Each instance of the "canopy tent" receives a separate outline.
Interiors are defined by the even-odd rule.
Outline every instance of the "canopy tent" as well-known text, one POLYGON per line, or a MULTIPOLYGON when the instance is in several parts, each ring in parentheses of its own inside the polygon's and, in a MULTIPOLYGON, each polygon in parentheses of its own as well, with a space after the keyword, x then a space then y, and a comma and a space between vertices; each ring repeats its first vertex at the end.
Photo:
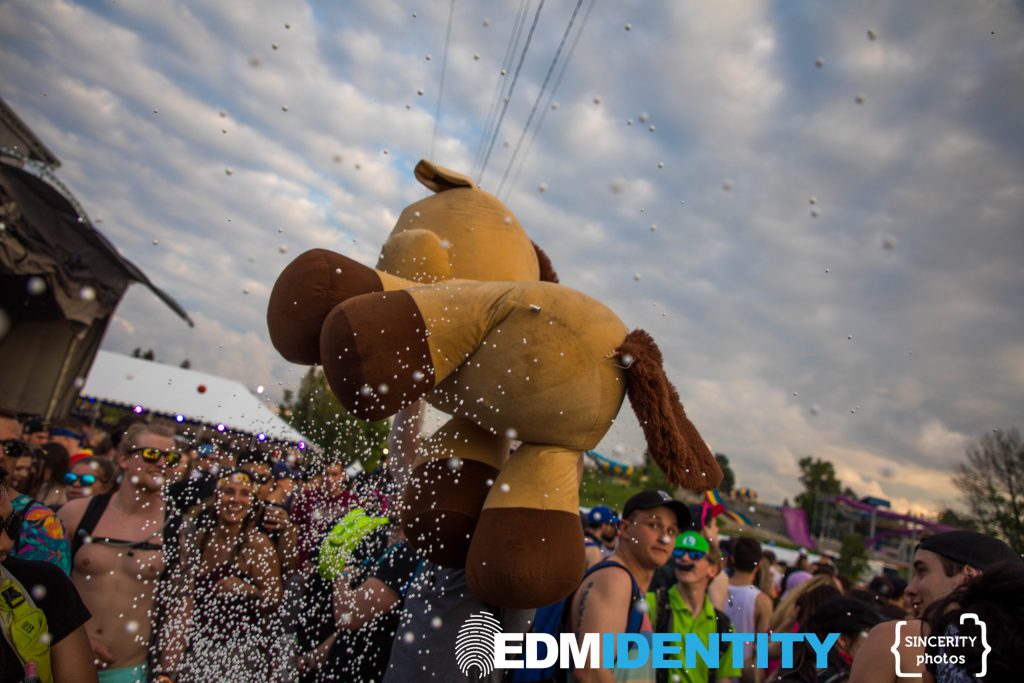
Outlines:
POLYGON ((76 380, 86 374, 114 311, 131 282, 142 283, 191 326, 189 316, 171 297, 153 285, 142 271, 118 253, 117 249, 94 227, 71 194, 50 171, 60 163, 8 106, 0 100, 0 407, 51 418, 66 414, 75 398, 76 380))
POLYGON ((221 424, 228 430, 256 435, 263 434, 269 439, 295 443, 310 441, 276 415, 271 408, 239 382, 214 375, 105 351, 99 351, 81 394, 85 398, 131 408, 138 406, 144 412, 154 413, 177 419, 216 427, 221 424))

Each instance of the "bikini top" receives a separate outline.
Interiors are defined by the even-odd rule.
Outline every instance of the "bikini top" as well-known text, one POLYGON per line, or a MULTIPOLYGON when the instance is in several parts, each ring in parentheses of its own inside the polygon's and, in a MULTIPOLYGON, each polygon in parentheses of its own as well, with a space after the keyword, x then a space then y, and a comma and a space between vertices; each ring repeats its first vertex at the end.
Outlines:
POLYGON ((162 551, 162 544, 153 543, 148 540, 132 541, 118 539, 111 537, 97 537, 91 535, 109 504, 113 493, 107 493, 93 496, 90 500, 71 542, 71 553, 72 559, 89 537, 89 543, 102 543, 126 548, 130 557, 134 551, 162 551))

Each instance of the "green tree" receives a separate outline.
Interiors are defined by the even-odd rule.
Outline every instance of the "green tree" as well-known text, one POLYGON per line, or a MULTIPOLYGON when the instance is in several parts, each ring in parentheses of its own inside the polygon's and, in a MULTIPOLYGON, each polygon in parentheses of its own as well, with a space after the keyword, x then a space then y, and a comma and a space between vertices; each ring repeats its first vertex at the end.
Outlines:
POLYGON ((729 459, 725 454, 715 453, 714 457, 723 471, 723 479, 718 488, 722 493, 731 493, 735 487, 735 474, 731 467, 729 459))
POLYGON ((798 463, 800 470, 799 482, 804 486, 804 491, 795 497, 796 503, 805 510, 808 518, 809 528, 814 529, 815 505, 819 500, 840 494, 842 487, 836 476, 833 464, 826 460, 814 458, 808 456, 801 459, 798 463))
POLYGON ((858 534, 848 534, 841 539, 840 556, 837 561, 837 569, 840 574, 856 581, 862 577, 868 570, 868 555, 862 536, 858 534))
POLYGON ((387 420, 364 421, 349 414, 330 391, 326 378, 321 368, 315 367, 307 372, 294 395, 289 391, 285 391, 281 414, 286 421, 321 447, 322 451, 320 457, 329 461, 339 460, 346 463, 358 460, 368 469, 375 467, 382 457, 389 430, 387 420))
POLYGON ((942 510, 938 516, 938 523, 967 530, 977 530, 977 526, 974 521, 967 515, 951 508, 947 507, 942 510))
POLYGON ((958 465, 953 481, 960 491, 969 519, 975 522, 980 530, 1002 538, 1018 552, 1024 552, 1024 444, 1017 429, 1004 430, 993 430, 967 449, 966 462, 958 465))

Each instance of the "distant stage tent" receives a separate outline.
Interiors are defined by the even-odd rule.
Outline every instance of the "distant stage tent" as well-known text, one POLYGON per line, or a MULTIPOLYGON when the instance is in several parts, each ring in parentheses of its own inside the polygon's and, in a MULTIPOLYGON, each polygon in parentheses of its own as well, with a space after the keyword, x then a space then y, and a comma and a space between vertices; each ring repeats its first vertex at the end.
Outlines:
POLYGON ((73 196, 52 172, 61 163, 0 98, 0 408, 52 419, 66 414, 74 401, 81 378, 86 374, 119 302, 131 282, 143 284, 191 326, 187 312, 123 255, 94 226, 73 196))
POLYGON ((81 393, 82 397, 130 408, 140 406, 144 412, 158 414, 174 419, 180 414, 185 421, 204 424, 214 427, 222 423, 228 430, 256 435, 265 434, 268 439, 296 443, 308 440, 274 413, 269 406, 239 382, 214 375, 105 351, 99 351, 81 393))

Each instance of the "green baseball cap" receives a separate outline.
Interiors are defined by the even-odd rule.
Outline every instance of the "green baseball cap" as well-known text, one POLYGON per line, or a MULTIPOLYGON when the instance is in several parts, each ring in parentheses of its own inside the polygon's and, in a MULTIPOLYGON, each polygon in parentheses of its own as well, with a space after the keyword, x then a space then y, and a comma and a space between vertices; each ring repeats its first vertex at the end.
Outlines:
POLYGON ((700 533, 693 531, 686 531, 677 536, 675 545, 675 549, 680 550, 692 550, 707 553, 710 547, 708 541, 700 533))

